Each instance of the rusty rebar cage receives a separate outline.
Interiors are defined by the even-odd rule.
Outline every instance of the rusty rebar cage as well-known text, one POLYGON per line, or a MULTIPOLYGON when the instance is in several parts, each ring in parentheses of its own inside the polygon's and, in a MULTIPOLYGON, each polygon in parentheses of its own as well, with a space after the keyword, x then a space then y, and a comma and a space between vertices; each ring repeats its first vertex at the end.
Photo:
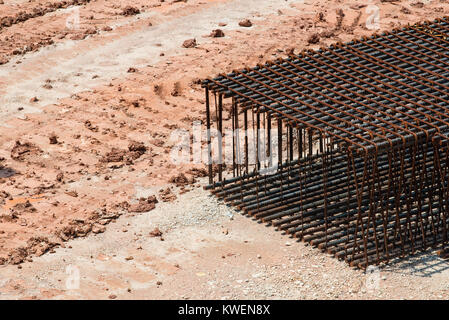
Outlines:
POLYGON ((205 82, 209 156, 209 188, 217 196, 250 215, 333 254, 355 266, 363 268, 432 247, 445 246, 448 240, 449 194, 449 18, 445 18, 430 22, 424 22, 386 33, 295 55, 207 80, 205 82), (233 156, 224 154, 222 133, 231 128, 231 137, 228 144, 233 156), (216 143, 212 141, 214 127, 218 131, 216 143), (255 156, 251 161, 250 146, 255 147, 255 156))

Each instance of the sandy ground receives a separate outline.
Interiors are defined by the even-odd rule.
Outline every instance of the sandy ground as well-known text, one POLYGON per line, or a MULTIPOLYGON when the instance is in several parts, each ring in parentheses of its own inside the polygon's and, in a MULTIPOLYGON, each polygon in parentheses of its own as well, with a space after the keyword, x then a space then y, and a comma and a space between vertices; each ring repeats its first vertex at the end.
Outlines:
MULTIPOLYGON (((430 253, 388 266, 381 273, 380 289, 372 292, 365 287, 366 275, 346 265, 237 214, 230 220, 226 207, 220 206, 202 190, 203 165, 173 165, 168 155, 174 143, 169 138, 174 129, 191 130, 192 121, 204 119, 204 98, 198 79, 286 55, 288 49, 295 48, 296 52, 371 34, 365 25, 369 15, 366 4, 355 1, 323 1, 228 0, 171 2, 149 1, 74 1, 70 7, 61 7, 58 1, 4 1, 0 6, 0 64, 0 106, 0 250, 0 298, 295 298, 445 298, 447 294, 446 263, 430 253), (81 277, 79 289, 67 289, 67 273, 78 269, 81 277), (67 19, 73 21, 73 10, 80 10, 79 28, 67 28, 67 19), (196 48, 182 48, 182 42, 196 37, 196 48), (157 226, 162 230, 164 241, 149 235, 157 226), (216 28, 223 30, 225 37, 215 38, 207 36, 216 28), (245 18, 251 19, 253 26, 245 29, 237 23, 245 18), (320 42, 312 45, 307 41, 314 33, 319 35, 320 42), (338 23, 338 9, 344 13, 342 24, 338 23)), ((421 5, 419 1, 371 2, 379 7, 381 29, 386 30, 409 23, 442 16, 449 12, 449 2, 434 0, 421 5)))
POLYGON ((432 254, 421 255, 392 264, 372 275, 348 267, 345 263, 294 240, 248 218, 219 203, 200 188, 179 197, 176 201, 159 205, 155 210, 144 214, 126 214, 110 225, 104 233, 73 240, 47 254, 17 266, 9 265, 1 269, 0 288, 0 299, 223 299, 445 299, 449 298, 449 266, 447 262, 432 254), (161 233, 160 237, 151 235, 157 227, 161 233))

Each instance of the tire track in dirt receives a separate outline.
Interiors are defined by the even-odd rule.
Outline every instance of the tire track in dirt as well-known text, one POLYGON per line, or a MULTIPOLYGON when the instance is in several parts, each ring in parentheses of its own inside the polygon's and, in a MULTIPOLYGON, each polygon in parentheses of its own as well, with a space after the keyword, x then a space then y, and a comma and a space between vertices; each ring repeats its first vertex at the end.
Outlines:
POLYGON ((42 49, 38 52, 30 54, 24 57, 20 65, 14 65, 14 60, 0 68, 0 92, 3 93, 0 99, 0 103, 3 107, 0 111, 0 117, 5 120, 7 116, 17 115, 19 107, 22 113, 39 112, 39 106, 56 103, 59 99, 84 90, 88 90, 93 87, 100 84, 106 84, 110 79, 122 76, 130 66, 144 66, 157 63, 161 60, 160 55, 162 50, 166 56, 181 54, 182 50, 181 45, 185 39, 192 38, 201 39, 200 44, 212 40, 201 37, 216 27, 219 22, 224 22, 229 25, 223 29, 230 30, 237 28, 240 19, 250 17, 255 20, 260 19, 256 15, 269 15, 289 6, 293 3, 302 3, 304 0, 296 0, 281 2, 274 0, 249 0, 244 2, 233 0, 222 3, 217 1, 203 5, 204 9, 189 15, 173 18, 154 12, 147 12, 141 15, 142 19, 148 18, 162 22, 154 26, 148 26, 110 38, 105 36, 100 39, 86 39, 86 41, 66 41, 54 47, 42 49), (42 87, 48 79, 56 79, 51 91, 42 87), (33 96, 38 96, 39 103, 29 102, 33 96), (93 75, 99 75, 93 79, 93 75))
MULTIPOLYGON (((112 214, 116 218, 128 201, 136 201, 136 190, 162 180, 166 182, 179 175, 179 169, 166 161, 166 154, 170 147, 163 142, 174 127, 165 124, 157 133, 147 128, 154 122, 160 127, 167 120, 173 121, 174 117, 167 114, 173 112, 174 105, 169 107, 163 95, 157 98, 163 107, 156 106, 151 100, 154 95, 150 79, 148 86, 132 83, 133 98, 127 94, 127 87, 122 91, 120 86, 107 86, 114 101, 105 108, 94 100, 89 104, 87 99, 77 96, 70 100, 80 102, 76 110, 62 101, 60 105, 46 106, 45 113, 32 115, 9 123, 14 130, 2 128, 0 135, 5 168, 17 172, 11 177, 0 180, 0 187, 5 190, 2 229, 7 231, 0 236, 0 263, 20 263, 30 255, 39 255, 73 237, 84 236, 99 228, 97 218, 112 214), (129 159, 123 152, 128 140, 144 141, 149 148, 147 154, 138 160, 129 159), (9 204, 18 199, 24 200, 13 212, 8 212, 9 204), (164 176, 151 167, 164 166, 164 176), (111 116, 106 125, 104 117, 110 112, 111 116), (27 154, 26 158, 21 159, 15 154, 27 154), (40 200, 32 203, 33 197, 38 195, 40 200), (119 179, 121 185, 110 183, 119 179), (111 162, 102 160, 111 157, 111 162), (52 130, 56 134, 51 138, 52 130), (104 112, 98 113, 100 107, 104 112), (128 109, 128 101, 132 109, 128 109)), ((188 33, 178 32, 179 28, 188 31, 192 20, 202 16, 207 25, 198 27, 197 36, 208 34, 221 20, 216 20, 213 9, 222 10, 223 6, 218 1, 207 7, 193 7, 181 17, 179 13, 170 20, 163 14, 148 12, 147 17, 156 22, 154 32, 161 35, 149 43, 142 41, 142 30, 146 31, 152 28, 128 29, 111 39, 89 39, 77 42, 77 51, 72 51, 75 46, 64 48, 69 56, 58 56, 62 51, 57 51, 50 62, 45 54, 41 60, 32 59, 25 61, 33 55, 27 55, 21 65, 8 64, 0 69, 0 73, 10 66, 8 77, 3 78, 11 90, 15 90, 25 82, 32 87, 22 89, 34 95, 36 88, 52 93, 60 84, 60 79, 52 80, 66 60, 70 61, 69 68, 75 64, 91 68, 98 64, 103 81, 110 81, 110 74, 104 74, 105 64, 103 60, 75 60, 86 57, 79 52, 91 54, 91 49, 96 54, 106 46, 111 46, 107 54, 113 53, 112 59, 116 59, 120 65, 106 65, 118 74, 126 74, 129 69, 128 61, 121 62, 120 58, 136 58, 133 49, 139 49, 137 58, 148 59, 148 46, 163 50, 167 50, 156 45, 162 36, 173 34, 177 40, 166 46, 175 48, 170 54, 185 53, 172 59, 185 59, 183 54, 197 56, 207 52, 205 48, 182 50, 181 45, 188 33), (126 47, 122 39, 130 40, 131 46, 126 47), (43 83, 36 81, 42 74, 43 83), (157 20, 169 22, 159 24, 157 20)), ((178 91, 169 95, 174 99, 196 101, 194 79, 189 79, 185 87, 180 87, 177 78, 173 86, 178 91), (187 96, 187 86, 191 87, 187 96)), ((238 28, 238 18, 233 17, 227 30, 229 37, 225 40, 239 42, 231 28, 238 28)), ((181 111, 176 117, 179 123, 192 121, 201 117, 190 112, 186 118, 181 111)), ((163 68, 168 74, 177 74, 176 68, 188 69, 175 63, 171 67, 176 69, 163 68)), ((86 74, 77 77, 93 81, 93 70, 84 70, 86 74)), ((77 76, 69 73, 64 75, 66 83, 72 83, 77 76)), ((134 68, 134 75, 147 82, 147 77, 134 68)), ((160 201, 170 201, 165 192, 161 194, 158 186, 160 201)), ((213 45, 208 38, 201 42, 207 47, 213 45)), ((240 8, 232 7, 226 14, 232 13, 240 8)), ((265 34, 267 28, 263 27, 257 30, 265 34)), ((22 106, 17 95, 16 106, 22 106)), ((132 65, 146 64, 145 60, 132 65)), ((71 89, 66 89, 67 95, 72 94, 71 89)), ((139 196, 137 205, 142 205, 139 196)), ((248 28, 244 35, 252 32, 248 28)), ((49 51, 53 48, 44 48, 49 51)))

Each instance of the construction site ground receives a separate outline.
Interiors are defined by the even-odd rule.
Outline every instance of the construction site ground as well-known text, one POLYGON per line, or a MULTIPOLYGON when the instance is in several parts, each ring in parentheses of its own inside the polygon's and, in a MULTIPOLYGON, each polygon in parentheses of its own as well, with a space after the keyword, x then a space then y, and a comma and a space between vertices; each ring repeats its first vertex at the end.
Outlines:
POLYGON ((403 1, 301 0, 211 0, 163 1, 155 0, 113 1, 99 0, 66 2, 73 6, 61 6, 57 0, 0 0, 0 228, 0 299, 360 299, 447 299, 449 295, 449 263, 430 251, 382 266, 376 287, 370 285, 371 275, 250 219, 219 202, 202 188, 207 184, 204 164, 173 164, 169 155, 175 143, 169 139, 175 129, 192 130, 193 121, 204 120, 204 95, 200 79, 285 56, 293 50, 314 49, 340 41, 344 42, 374 33, 366 25, 370 15, 367 4, 379 7, 379 32, 449 14, 449 1, 403 1), (195 38, 197 46, 183 48, 184 41, 195 38), (224 37, 209 36, 214 29, 223 30, 224 37), (244 18, 252 21, 252 27, 238 26, 244 18), (80 13, 79 26, 73 27, 75 12, 80 13), (73 275, 79 275, 79 286, 73 284, 73 275))

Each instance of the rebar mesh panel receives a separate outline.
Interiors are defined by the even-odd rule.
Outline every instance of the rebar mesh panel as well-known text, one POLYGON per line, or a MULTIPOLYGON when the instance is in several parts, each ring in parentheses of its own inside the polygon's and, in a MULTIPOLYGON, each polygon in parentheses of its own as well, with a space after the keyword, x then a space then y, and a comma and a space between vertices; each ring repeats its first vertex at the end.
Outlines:
MULTIPOLYGON (((404 28, 316 51, 309 51, 229 74, 205 81, 208 130, 216 122, 219 132, 223 129, 223 99, 232 98, 231 116, 233 129, 248 131, 249 121, 256 115, 258 129, 268 130, 277 126, 280 159, 277 172, 268 176, 260 174, 260 162, 250 168, 249 164, 235 161, 240 147, 233 139, 233 179, 223 180, 221 161, 218 167, 218 182, 210 162, 209 167, 210 188, 214 194, 249 214, 358 266, 362 267, 383 262, 421 250, 446 244, 449 207, 449 68, 449 19, 445 18, 404 28), (210 93, 215 97, 216 117, 212 121, 210 107, 210 93)), ((243 156, 248 159, 247 140, 243 156)))

